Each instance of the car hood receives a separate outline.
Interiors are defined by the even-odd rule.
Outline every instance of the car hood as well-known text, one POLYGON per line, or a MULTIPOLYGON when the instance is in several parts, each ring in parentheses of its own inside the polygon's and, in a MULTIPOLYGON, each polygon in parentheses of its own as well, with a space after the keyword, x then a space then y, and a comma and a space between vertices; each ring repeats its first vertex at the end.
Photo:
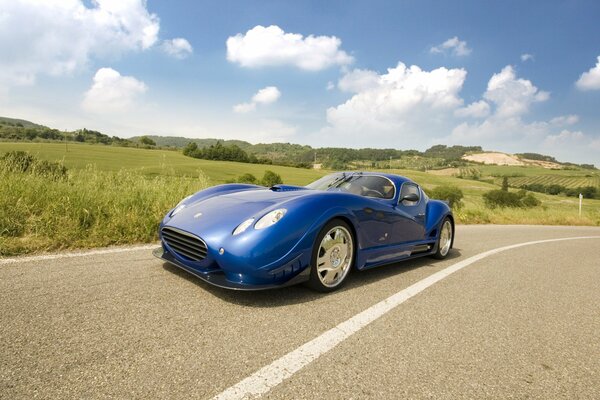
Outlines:
POLYGON ((240 223, 250 218, 258 219, 268 212, 281 206, 293 199, 314 194, 315 191, 299 187, 294 190, 290 189, 282 190, 278 188, 267 189, 249 190, 218 195, 189 204, 168 221, 166 225, 182 229, 200 236, 230 234, 240 223))

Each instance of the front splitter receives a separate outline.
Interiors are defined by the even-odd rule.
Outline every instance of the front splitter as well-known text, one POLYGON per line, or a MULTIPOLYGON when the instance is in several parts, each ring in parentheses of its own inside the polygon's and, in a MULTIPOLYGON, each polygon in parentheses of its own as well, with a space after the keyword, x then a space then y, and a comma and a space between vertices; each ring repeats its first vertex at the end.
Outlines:
POLYGON ((228 280, 223 272, 215 272, 201 273, 187 266, 179 261, 170 253, 160 247, 153 250, 152 254, 156 257, 173 265, 193 275, 207 283, 222 288, 233 290, 253 291, 280 288, 290 286, 304 282, 308 280, 310 275, 310 268, 306 268, 297 275, 285 282, 280 284, 271 284, 259 285, 253 284, 232 282, 228 280))

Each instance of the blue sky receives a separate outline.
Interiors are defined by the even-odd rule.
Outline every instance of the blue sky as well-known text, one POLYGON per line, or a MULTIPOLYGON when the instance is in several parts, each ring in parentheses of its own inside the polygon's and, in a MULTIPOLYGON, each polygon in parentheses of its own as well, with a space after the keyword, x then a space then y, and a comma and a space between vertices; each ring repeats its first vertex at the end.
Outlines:
POLYGON ((320 146, 416 148, 422 150, 437 143, 479 145, 487 149, 514 152, 534 151, 552 155, 562 160, 600 164, 600 3, 593 1, 368 1, 242 2, 107 0, 0 0, 0 115, 27 119, 64 129, 85 127, 124 137, 145 134, 231 138, 260 142, 282 141, 320 146))

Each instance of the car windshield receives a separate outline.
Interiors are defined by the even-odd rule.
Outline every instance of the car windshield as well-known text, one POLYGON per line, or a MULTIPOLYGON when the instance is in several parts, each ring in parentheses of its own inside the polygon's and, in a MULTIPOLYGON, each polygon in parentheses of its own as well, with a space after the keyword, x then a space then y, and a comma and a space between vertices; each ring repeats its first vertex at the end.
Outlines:
POLYGON ((306 186, 307 188, 315 190, 332 191, 343 191, 367 197, 391 199, 395 196, 395 188, 393 184, 389 179, 382 176, 365 175, 354 173, 339 173, 326 176, 306 186))

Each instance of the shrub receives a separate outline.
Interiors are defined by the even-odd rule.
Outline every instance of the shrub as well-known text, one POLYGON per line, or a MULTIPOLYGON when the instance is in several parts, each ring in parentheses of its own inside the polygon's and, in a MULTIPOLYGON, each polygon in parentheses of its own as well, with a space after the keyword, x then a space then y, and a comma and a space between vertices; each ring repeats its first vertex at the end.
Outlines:
POLYGON ((4 154, 0 159, 0 164, 1 168, 8 172, 19 172, 23 173, 28 171, 30 169, 31 165, 35 163, 36 159, 28 153, 21 151, 12 151, 4 154))
POLYGON ((518 193, 501 190, 493 190, 483 194, 484 201, 486 206, 492 209, 499 207, 526 208, 537 206, 542 203, 532 194, 520 189, 518 193))
POLYGON ((0 169, 8 173, 27 173, 42 176, 54 180, 67 178, 67 168, 61 164, 56 162, 51 162, 44 160, 39 160, 30 154, 23 151, 11 151, 0 157, 0 169))
POLYGON ((268 170, 266 170, 261 181, 262 186, 271 187, 277 184, 282 184, 283 182, 280 175, 279 175, 272 171, 268 170))
POLYGON ((256 184, 257 180, 257 178, 253 175, 249 173, 245 173, 237 178, 235 182, 242 183, 256 184))
POLYGON ((433 198, 442 200, 447 201, 450 207, 454 209, 460 209, 462 206, 462 199, 464 196, 462 190, 455 186, 445 185, 443 186, 439 186, 430 191, 429 195, 433 198))

